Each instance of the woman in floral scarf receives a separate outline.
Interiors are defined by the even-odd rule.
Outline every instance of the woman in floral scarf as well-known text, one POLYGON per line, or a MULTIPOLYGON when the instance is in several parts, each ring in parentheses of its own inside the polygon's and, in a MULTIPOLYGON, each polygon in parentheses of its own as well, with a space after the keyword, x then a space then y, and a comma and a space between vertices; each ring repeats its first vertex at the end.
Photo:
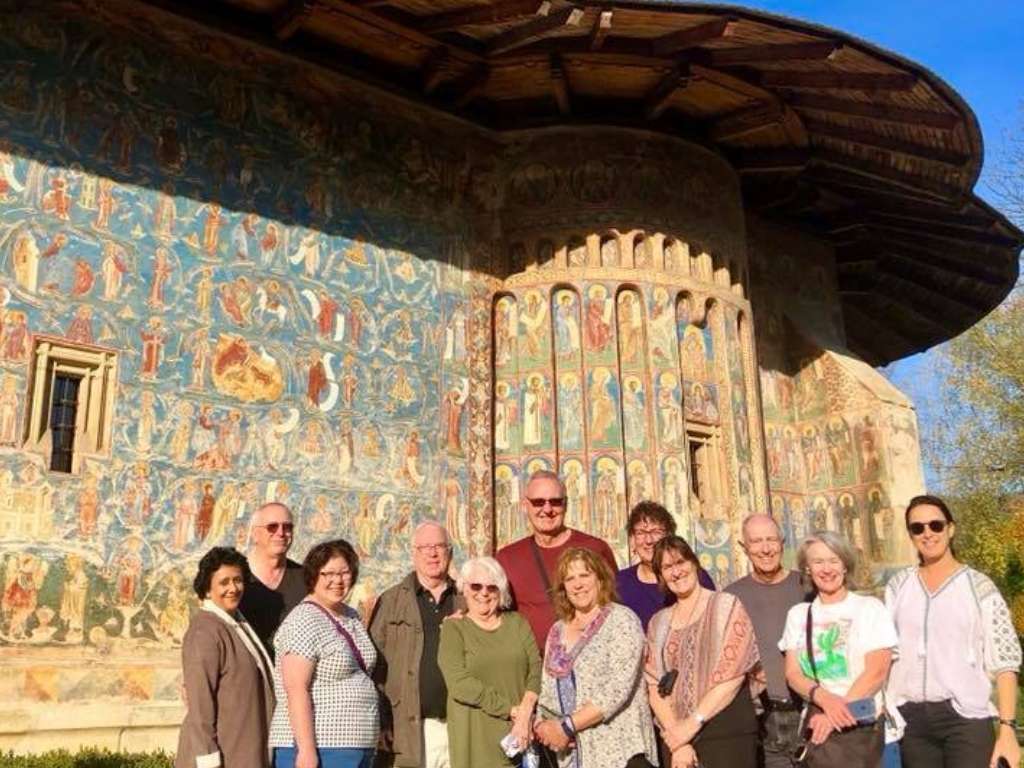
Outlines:
POLYGON ((534 727, 536 738, 557 754, 560 768, 645 768, 657 760, 650 710, 643 692, 641 673, 644 639, 639 619, 629 608, 615 603, 615 576, 601 557, 586 549, 571 548, 560 556, 552 589, 554 608, 559 618, 547 636, 539 705, 544 717, 534 727))

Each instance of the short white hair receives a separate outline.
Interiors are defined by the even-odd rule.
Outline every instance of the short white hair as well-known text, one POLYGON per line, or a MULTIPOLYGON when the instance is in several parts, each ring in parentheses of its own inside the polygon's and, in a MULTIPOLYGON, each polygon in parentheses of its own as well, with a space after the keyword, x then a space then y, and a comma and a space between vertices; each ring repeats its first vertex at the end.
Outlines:
POLYGON ((499 589, 499 606, 503 609, 511 608, 512 600, 508 579, 505 571, 499 562, 491 556, 480 556, 468 560, 460 567, 456 582, 457 589, 462 592, 466 584, 471 582, 470 575, 476 570, 482 571, 488 575, 499 589))
POLYGON ((432 520, 427 520, 418 524, 413 530, 410 541, 410 545, 415 545, 416 539, 421 532, 430 528, 435 528, 439 530, 444 534, 446 543, 450 545, 450 538, 446 527, 438 521, 432 520))

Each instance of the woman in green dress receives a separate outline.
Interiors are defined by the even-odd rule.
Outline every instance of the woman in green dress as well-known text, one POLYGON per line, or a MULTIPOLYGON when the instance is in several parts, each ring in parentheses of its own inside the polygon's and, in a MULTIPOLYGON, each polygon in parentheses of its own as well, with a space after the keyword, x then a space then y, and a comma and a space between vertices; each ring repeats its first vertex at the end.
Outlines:
POLYGON ((468 560, 461 568, 457 584, 468 605, 464 619, 447 621, 442 625, 438 661, 448 689, 448 727, 451 768, 500 768, 518 763, 518 757, 509 757, 502 746, 502 740, 511 734, 507 742, 516 741, 516 748, 508 750, 521 752, 530 742, 530 724, 540 687, 541 661, 530 626, 517 612, 507 610, 511 603, 507 576, 499 563, 489 556, 468 560))

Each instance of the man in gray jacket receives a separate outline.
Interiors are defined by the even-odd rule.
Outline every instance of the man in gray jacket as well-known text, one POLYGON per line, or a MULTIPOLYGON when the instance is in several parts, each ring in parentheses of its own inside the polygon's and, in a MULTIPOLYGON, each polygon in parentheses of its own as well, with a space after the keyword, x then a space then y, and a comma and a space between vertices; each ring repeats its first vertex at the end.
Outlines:
POLYGON ((378 767, 411 768, 449 768, 446 720, 447 689, 437 663, 440 629, 443 619, 457 609, 457 590, 448 573, 451 557, 451 547, 445 526, 428 520, 415 528, 412 539, 413 572, 381 595, 374 608, 370 624, 370 634, 380 654, 374 676, 386 700, 382 702, 382 735, 376 763, 378 767))

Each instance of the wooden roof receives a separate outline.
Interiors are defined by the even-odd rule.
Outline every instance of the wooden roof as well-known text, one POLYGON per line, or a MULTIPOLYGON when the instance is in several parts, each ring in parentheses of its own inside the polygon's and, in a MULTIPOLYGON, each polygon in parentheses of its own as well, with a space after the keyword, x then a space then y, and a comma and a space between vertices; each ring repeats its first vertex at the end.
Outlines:
POLYGON ((918 65, 838 31, 747 9, 695 3, 589 0, 233 0, 145 0, 159 6, 461 116, 496 131, 565 124, 630 126, 677 135, 715 147, 740 171, 747 208, 825 236, 837 246, 837 271, 849 346, 871 364, 883 364, 948 339, 973 324, 1003 299, 1015 282, 1024 234, 972 193, 982 161, 981 137, 974 113, 946 83, 918 65))

